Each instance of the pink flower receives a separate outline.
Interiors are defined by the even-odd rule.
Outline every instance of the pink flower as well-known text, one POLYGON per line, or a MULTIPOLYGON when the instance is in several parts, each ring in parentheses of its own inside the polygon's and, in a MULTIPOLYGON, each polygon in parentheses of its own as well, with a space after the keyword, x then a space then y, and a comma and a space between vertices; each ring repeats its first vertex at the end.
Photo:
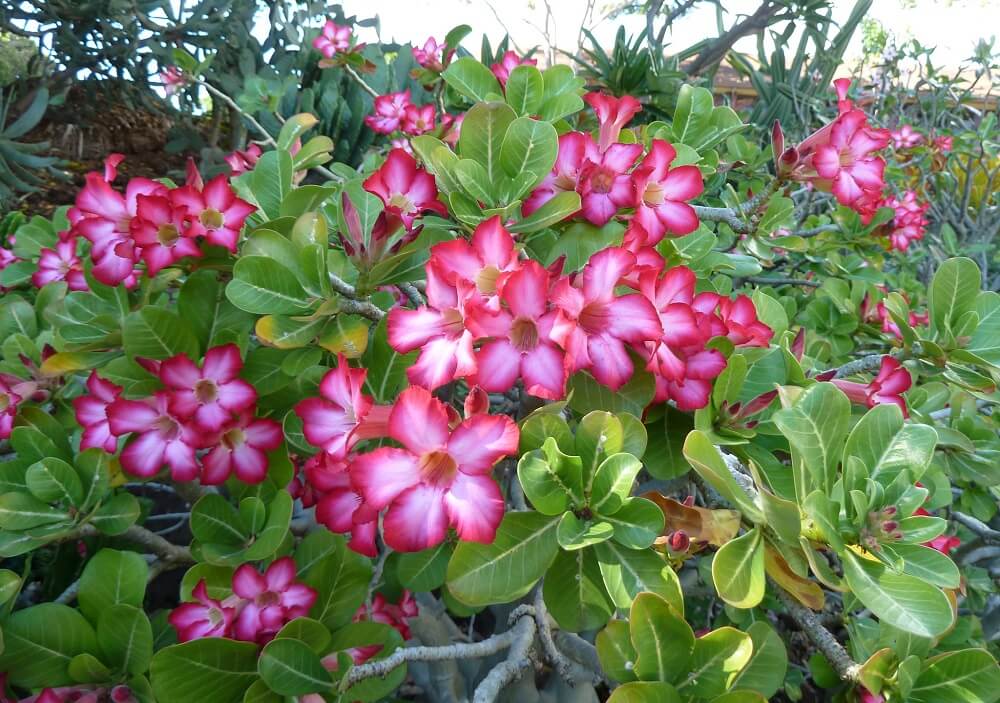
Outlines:
POLYGON ((924 544, 924 545, 936 550, 943 554, 947 555, 962 544, 961 540, 957 536, 951 535, 941 535, 924 544))
POLYGON ((430 71, 437 72, 442 72, 455 52, 454 48, 445 52, 447 45, 443 43, 438 43, 434 37, 429 37, 425 42, 422 48, 412 47, 411 51, 415 61, 422 67, 430 71))
POLYGON ((374 114, 365 117, 365 123, 374 131, 381 134, 389 134, 399 129, 406 109, 410 104, 410 89, 403 91, 379 96, 374 99, 374 114))
POLYGON ((244 413, 230 427, 223 429, 214 448, 203 457, 202 485, 220 485, 231 475, 248 484, 259 484, 266 477, 268 467, 267 452, 277 449, 283 441, 282 427, 276 422, 269 419, 254 419, 250 413, 244 413))
POLYGON ((842 390, 852 402, 865 405, 870 408, 878 404, 889 403, 896 404, 903 412, 904 416, 908 416, 907 406, 902 394, 912 386, 912 378, 901 362, 887 355, 882 358, 880 369, 875 378, 867 384, 835 379, 831 382, 842 390))
POLYGON ((195 601, 183 603, 174 609, 168 617, 168 621, 177 631, 178 642, 182 643, 197 639, 212 637, 228 637, 231 633, 231 629, 236 612, 235 607, 225 606, 219 601, 208 596, 206 581, 202 578, 194 588, 192 594, 195 601))
POLYGON ((441 114, 441 126, 442 132, 441 137, 442 141, 454 148, 456 147, 461 132, 461 128, 465 118, 465 113, 454 116, 447 113, 441 114))
POLYGON ((619 99, 604 93, 591 92, 585 95, 584 99, 596 112, 600 126, 599 135, 599 147, 601 152, 605 151, 616 142, 621 131, 642 108, 638 100, 631 96, 625 96, 619 99))
POLYGON ((11 434, 13 427, 13 421, 23 397, 18 391, 17 386, 20 380, 15 377, 0 373, 0 439, 7 439, 11 434))
POLYGON ((237 197, 231 187, 227 175, 221 174, 210 180, 201 190, 189 184, 173 190, 170 194, 171 203, 176 207, 185 208, 188 216, 191 220, 190 232, 196 236, 204 236, 208 243, 226 248, 235 254, 239 236, 247 217, 257 210, 255 206, 237 197))
POLYGON ((419 551, 437 545, 445 539, 448 527, 454 527, 460 539, 484 543, 491 543, 504 513, 504 502, 498 486, 490 475, 493 466, 502 458, 517 453, 519 434, 516 424, 509 417, 480 414, 468 418, 451 431, 446 407, 423 388, 411 387, 402 392, 389 417, 389 436, 401 444, 403 448, 383 447, 358 457, 351 467, 351 479, 368 505, 377 510, 389 508, 383 520, 384 540, 392 549, 405 552, 419 551))
POLYGON ((373 558, 377 556, 376 536, 378 525, 378 511, 365 504, 362 497, 351 483, 349 468, 355 457, 338 458, 323 451, 306 462, 305 473, 307 484, 317 497, 315 515, 316 521, 334 532, 351 534, 347 547, 358 553, 373 558))
POLYGON ((852 80, 848 78, 840 78, 833 81, 838 98, 838 110, 840 114, 850 111, 853 107, 853 103, 847 96, 852 80))
POLYGON ((502 223, 501 218, 497 215, 481 222, 474 231, 470 243, 461 238, 435 244, 431 249, 431 263, 447 282, 454 287, 460 280, 475 288, 486 300, 486 308, 495 311, 499 309, 499 300, 496 295, 498 280, 505 273, 518 268, 518 257, 512 236, 502 223))
POLYGON ((912 148, 922 143, 924 138, 920 133, 914 130, 912 126, 908 124, 904 124, 900 128, 889 132, 894 148, 897 150, 912 148))
POLYGON ((931 204, 917 202, 917 194, 911 190, 907 190, 902 199, 894 198, 887 198, 880 205, 893 208, 894 216, 889 233, 890 246, 894 249, 905 252, 911 242, 922 239, 929 221, 925 215, 931 204))
MULTIPOLYGON (((382 594, 376 594, 372 600, 370 617, 371 621, 387 625, 398 631, 405 642, 412 636, 406 619, 418 616, 418 606, 410 591, 404 590, 399 602, 395 604, 388 602, 382 594)), ((375 656, 383 649, 383 645, 369 645, 349 650, 355 664, 361 664, 375 656)), ((369 615, 366 605, 358 607, 352 622, 363 622, 369 620, 369 615)))
POLYGON ((633 199, 632 178, 627 173, 643 150, 640 144, 612 144, 594 159, 587 159, 580 170, 577 190, 581 196, 581 211, 584 217, 594 225, 603 226, 614 217, 621 208, 631 204, 633 199))
POLYGON ((208 349, 201 369, 187 355, 182 353, 163 362, 160 368, 160 378, 169 392, 171 413, 186 420, 191 419, 199 430, 207 432, 216 432, 232 420, 234 415, 250 410, 256 402, 257 395, 253 386, 238 377, 243 365, 239 349, 234 343, 208 349))
POLYGON ((66 281, 70 291, 85 291, 89 290, 83 271, 81 260, 76 253, 76 238, 62 240, 56 243, 55 248, 41 248, 37 271, 32 276, 32 284, 39 288, 54 281, 66 281))
POLYGON ((527 57, 522 59, 515 51, 507 51, 502 57, 500 62, 491 64, 491 70, 500 83, 502 87, 505 87, 511 72, 519 66, 525 65, 529 65, 533 66, 537 65, 537 60, 527 57))
POLYGON ((302 419, 304 436, 308 441, 336 458, 343 458, 358 441, 385 435, 389 409, 385 406, 375 406, 372 398, 363 392, 367 369, 352 369, 343 354, 338 354, 338 366, 326 373, 319 386, 321 397, 302 400, 295 407, 295 413, 302 419))
POLYGON ((628 274, 635 264, 635 256, 623 248, 610 247, 591 256, 580 277, 583 286, 578 287, 565 278, 556 283, 551 293, 551 298, 558 311, 549 337, 566 351, 569 372, 587 369, 599 382, 616 391, 632 376, 633 366, 625 345, 659 340, 663 334, 657 313, 650 302, 639 294, 616 295, 615 288, 622 277, 628 274))
POLYGON ((236 639, 266 644, 289 621, 307 615, 318 595, 315 590, 304 584, 295 582, 296 568, 294 560, 290 557, 283 557, 271 563, 263 575, 251 564, 242 564, 233 575, 233 592, 245 601, 240 607, 233 626, 233 634, 236 639))
POLYGON ((418 168, 415 158, 401 149, 392 149, 383 165, 364 181, 364 188, 381 199, 385 207, 384 214, 387 221, 384 229, 388 232, 393 232, 401 222, 408 231, 412 229, 414 220, 426 212, 435 212, 442 216, 447 216, 448 212, 445 206, 438 198, 438 192, 434 176, 422 169, 418 168))
POLYGON ((477 370, 476 381, 487 392, 501 392, 509 390, 519 377, 523 379, 526 393, 553 400, 565 397, 567 374, 564 352, 550 338, 556 313, 549 310, 548 295, 550 284, 550 273, 535 261, 529 260, 518 270, 502 277, 499 297, 506 307, 495 313, 484 308, 471 314, 468 325, 477 337, 492 337, 476 353, 477 370))
POLYGON ((933 143, 934 148, 943 153, 950 152, 953 148, 953 136, 939 136, 934 138, 933 143))
POLYGON ((436 116, 436 111, 433 104, 428 104, 421 106, 409 104, 404 107, 401 128, 403 132, 411 136, 417 136, 427 133, 434 129, 436 116))
POLYGON ((863 686, 859 686, 856 690, 859 697, 859 703, 884 703, 885 699, 883 696, 877 693, 873 693, 863 686))
POLYGON ((747 346, 768 347, 774 331, 757 318, 756 309, 751 299, 745 295, 739 295, 734 299, 704 292, 695 298, 693 305, 698 312, 707 313, 717 311, 718 317, 725 329, 724 335, 737 346, 747 346))
POLYGON ((429 261, 426 267, 427 289, 427 305, 411 310, 396 307, 390 310, 387 324, 388 342, 397 352, 406 353, 417 349, 421 350, 416 363, 406 370, 410 382, 432 390, 452 380, 472 376, 477 372, 473 348, 474 337, 465 325, 467 303, 475 293, 474 287, 463 280, 458 280, 456 285, 449 285, 437 266, 429 261))
POLYGON ((224 161, 230 166, 230 176, 236 176, 246 172, 252 170, 262 154, 262 150, 259 145, 251 143, 245 151, 236 150, 224 157, 224 161))
POLYGON ((832 191, 840 203, 852 207, 866 196, 877 198, 884 186, 883 175, 886 162, 881 157, 870 155, 888 146, 889 131, 872 129, 868 124, 866 115, 859 110, 853 109, 840 115, 831 123, 809 137, 798 146, 800 161, 793 178, 811 180, 820 190, 832 191))
POLYGON ((325 58, 330 59, 339 53, 346 53, 351 50, 352 34, 350 26, 337 25, 331 20, 327 20, 320 34, 312 41, 312 46, 319 51, 325 58))
POLYGON ((132 237, 135 243, 142 247, 141 256, 146 263, 149 275, 153 276, 161 270, 187 256, 200 257, 202 253, 194 240, 195 232, 192 227, 191 218, 186 208, 172 204, 168 197, 156 195, 139 195, 136 217, 131 220, 130 228, 132 237))
POLYGON ((159 75, 160 78, 164 85, 166 95, 169 96, 183 89, 189 83, 188 79, 182 71, 177 66, 167 66, 159 75))
POLYGON ((697 167, 688 165, 671 168, 670 164, 676 157, 676 151, 668 142, 654 138, 648 153, 633 173, 635 217, 648 233, 647 245, 655 245, 668 233, 679 236, 692 233, 700 224, 693 208, 686 202, 700 195, 704 187, 701 173, 697 167))
POLYGON ((123 469, 130 474, 146 478, 155 475, 165 463, 170 468, 172 479, 179 481, 189 481, 198 478, 199 469, 195 451, 205 443, 202 434, 172 414, 168 408, 170 402, 168 393, 162 391, 143 401, 127 400, 120 397, 110 404, 106 410, 111 433, 117 436, 131 433, 135 435, 122 452, 120 458, 123 469))
POLYGON ((390 149, 400 149, 413 156, 414 152, 409 138, 403 136, 390 139, 390 149))
POLYGON ((589 135, 579 132, 569 132, 559 137, 559 149, 557 159, 552 170, 525 201, 522 208, 523 215, 529 215, 558 194, 576 190, 579 182, 581 170, 587 162, 600 161, 600 151, 589 135))
POLYGON ((81 437, 80 450, 98 447, 109 453, 113 453, 117 446, 117 440, 110 430, 107 413, 108 406, 118 399, 122 392, 123 388, 99 377, 93 370, 85 383, 89 394, 75 398, 73 404, 77 421, 84 429, 81 437))

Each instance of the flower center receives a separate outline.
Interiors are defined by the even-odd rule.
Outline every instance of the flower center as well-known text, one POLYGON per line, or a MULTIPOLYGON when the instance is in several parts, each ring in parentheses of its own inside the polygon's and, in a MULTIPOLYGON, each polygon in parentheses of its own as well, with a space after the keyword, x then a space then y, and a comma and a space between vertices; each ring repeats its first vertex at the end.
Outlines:
POLYGON ((0 393, 0 413, 4 412, 10 407, 11 403, 11 399, 9 394, 4 393, 0 393))
POLYGON ((227 449, 231 451, 241 446, 245 443, 246 436, 242 429, 238 428, 234 428, 224 433, 220 439, 221 444, 227 449))
POLYGON ((446 486, 451 484, 458 470, 457 463, 446 451, 439 450, 426 453, 419 460, 419 470, 423 482, 428 484, 446 486))
POLYGON ((539 334, 537 326, 534 320, 530 318, 520 317, 513 321, 510 333, 510 340, 512 345, 521 352, 527 352, 531 351, 537 347, 539 339, 539 334))
POLYGON ((199 218, 202 225, 208 229, 215 230, 222 228, 225 223, 224 215, 218 210, 211 208, 207 208, 200 214, 199 218))
POLYGON ((218 398, 218 388, 214 381, 210 379, 202 379, 197 381, 194 387, 194 394, 199 403, 203 404, 213 402, 218 398))
POLYGON ((171 247, 177 242, 180 237, 180 235, 176 226, 168 223, 160 225, 157 231, 157 238, 160 245, 167 247, 171 247))
POLYGON ((578 317, 578 323, 583 330, 589 334, 596 334, 605 330, 609 324, 610 312, 609 308, 606 304, 600 303, 591 303, 584 307, 578 317))
POLYGON ((556 178, 554 184, 557 189, 564 191, 572 191, 576 189, 577 183, 577 174, 573 173, 560 173, 556 178))
POLYGON ((649 182, 646 187, 643 194, 643 200, 646 205, 651 206, 661 205, 664 200, 664 192, 662 187, 659 183, 653 182, 649 182))
POLYGON ((158 432, 165 441, 171 441, 178 438, 180 434, 180 426, 173 418, 167 415, 162 415, 154 421, 153 425, 154 429, 158 432))
POLYGON ((839 153, 839 163, 842 168, 844 168, 852 166, 855 160, 849 150, 844 150, 839 153))
POLYGON ((207 613, 207 617, 212 626, 215 627, 223 623, 224 619, 223 611, 219 608, 213 606, 208 608, 207 613))
POLYGON ((465 330, 464 318, 458 309, 448 309, 441 312, 443 332, 447 335, 454 337, 461 335, 465 330))
POLYGON ((614 183, 614 174, 605 169, 597 169, 591 177, 591 186, 593 191, 601 194, 608 193, 611 189, 614 183))
POLYGON ((400 212, 405 214, 411 212, 414 208, 413 202, 404 193, 393 193, 389 199, 388 206, 397 208, 400 212))
POLYGON ((257 606, 268 607, 280 604, 280 596, 278 593, 271 591, 266 591, 260 594, 256 599, 257 606))
POLYGON ((497 267, 489 265, 483 268, 479 273, 476 279, 476 286, 480 293, 487 294, 492 294, 496 292, 496 286, 497 280, 501 272, 497 267))

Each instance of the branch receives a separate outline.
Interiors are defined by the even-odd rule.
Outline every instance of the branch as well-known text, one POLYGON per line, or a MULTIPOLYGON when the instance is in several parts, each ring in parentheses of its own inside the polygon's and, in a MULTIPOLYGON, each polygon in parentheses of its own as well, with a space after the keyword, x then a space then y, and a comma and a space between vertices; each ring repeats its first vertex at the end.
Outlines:
POLYGON ((1000 531, 996 530, 974 517, 958 511, 950 511, 950 517, 980 537, 986 544, 995 545, 1000 545, 1000 531))
POLYGON ((385 676, 400 664, 413 661, 427 662, 462 659, 484 658, 510 648, 522 638, 524 627, 530 628, 530 635, 534 634, 534 620, 532 611, 522 613, 516 626, 508 630, 476 643, 458 643, 450 645, 432 647, 420 646, 397 649, 388 657, 351 668, 343 678, 340 688, 342 692, 361 681, 369 678, 385 676))
POLYGON ((820 282, 811 280, 782 277, 769 278, 771 277, 758 276, 760 277, 748 277, 741 279, 745 282, 761 285, 783 285, 804 286, 817 288, 822 285, 820 282))
POLYGON ((264 142, 276 149, 278 148, 277 143, 270 133, 250 114, 244 110, 231 98, 226 94, 213 86, 203 79, 197 76, 193 76, 192 80, 199 85, 203 86, 213 97, 216 97, 247 120, 262 137, 264 142))
POLYGON ((380 97, 378 92, 373 89, 350 65, 344 64, 344 69, 353 80, 367 93, 374 98, 380 97))
MULTIPOLYGON (((196 562, 188 547, 174 544, 159 536, 143 527, 136 525, 132 525, 123 533, 119 537, 144 548, 146 552, 156 555, 160 560, 169 564, 187 564, 196 562)), ((94 527, 88 524, 81 527, 78 533, 78 537, 94 537, 102 534, 94 527)))
POLYGON ((887 354, 872 354, 847 363, 839 367, 836 371, 834 378, 837 379, 859 373, 869 371, 873 371, 880 368, 883 358, 887 354))
POLYGON ((347 298, 343 298, 340 302, 340 311, 360 315, 377 322, 385 316, 385 312, 367 300, 358 300, 347 298))
POLYGON ((543 595, 541 582, 535 589, 534 602, 534 609, 535 623, 538 631, 538 635, 545 657, 565 682, 572 686, 574 681, 572 674, 573 670, 573 663, 558 649, 554 640, 552 631, 548 621, 548 614, 543 595))
POLYGON ((826 658, 842 680, 853 683, 860 683, 860 677, 861 665, 853 660, 849 654, 832 633, 825 628, 814 613, 806 607, 802 605, 775 582, 771 581, 788 614, 826 658))
POLYGON ((524 613, 508 633, 513 633, 511 645, 507 658, 492 669, 477 687, 473 696, 473 703, 493 703, 504 686, 520 677, 522 673, 533 665, 530 653, 535 633, 535 618, 523 616, 533 614, 534 609, 524 609, 524 613))
POLYGON ((727 224, 737 233, 749 233, 751 229, 750 225, 740 217, 738 212, 732 208, 699 206, 695 205, 693 207, 699 220, 706 222, 719 222, 727 224))

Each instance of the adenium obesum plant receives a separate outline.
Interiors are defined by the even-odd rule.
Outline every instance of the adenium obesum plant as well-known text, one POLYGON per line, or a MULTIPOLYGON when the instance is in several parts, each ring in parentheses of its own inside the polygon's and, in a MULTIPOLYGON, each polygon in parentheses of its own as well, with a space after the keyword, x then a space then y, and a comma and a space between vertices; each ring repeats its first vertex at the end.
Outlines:
MULTIPOLYGON (((770 144, 705 88, 681 87, 669 101, 587 88, 571 69, 485 46, 483 63, 458 48, 467 27, 410 47, 357 44, 355 26, 331 21, 303 35, 301 61, 334 73, 347 119, 368 145, 358 167, 329 163, 334 145, 311 114, 285 115, 275 135, 254 118, 250 145, 186 170, 183 180, 118 176, 122 156, 112 154, 65 209, 0 230, 0 655, 0 700, 187 703, 192 700, 498 700, 497 696, 611 701, 932 700, 937 689, 988 702, 999 690, 982 607, 993 595, 980 554, 995 537, 996 378, 1000 378, 1000 303, 971 259, 948 259, 929 279, 912 266, 938 238, 931 189, 897 175, 915 158, 947 159, 947 135, 883 129, 837 80, 828 117, 793 136, 770 124, 770 144)), ((198 76, 187 68, 167 81, 176 88, 198 76)))

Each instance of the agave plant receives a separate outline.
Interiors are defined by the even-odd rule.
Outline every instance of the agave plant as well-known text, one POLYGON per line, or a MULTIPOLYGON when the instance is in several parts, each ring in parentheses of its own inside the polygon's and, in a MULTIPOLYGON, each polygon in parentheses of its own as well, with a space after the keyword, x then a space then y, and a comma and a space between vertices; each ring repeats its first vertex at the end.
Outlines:
POLYGON ((28 107, 13 123, 7 124, 10 108, 14 101, 14 92, 0 93, 0 203, 5 203, 18 193, 32 192, 42 181, 37 172, 51 169, 56 162, 53 157, 40 155, 48 151, 48 142, 30 143, 17 141, 38 124, 44 115, 49 103, 49 92, 45 87, 37 91, 28 107))

